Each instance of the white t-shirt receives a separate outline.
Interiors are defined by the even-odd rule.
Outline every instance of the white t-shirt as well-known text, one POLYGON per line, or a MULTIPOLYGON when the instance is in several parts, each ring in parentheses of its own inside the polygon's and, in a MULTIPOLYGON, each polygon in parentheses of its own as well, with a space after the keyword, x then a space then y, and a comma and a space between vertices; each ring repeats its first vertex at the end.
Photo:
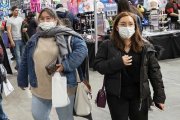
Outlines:
POLYGON ((11 30, 13 40, 22 40, 21 33, 21 28, 23 20, 23 18, 19 17, 10 17, 7 21, 6 27, 7 26, 11 26, 12 32, 11 30))

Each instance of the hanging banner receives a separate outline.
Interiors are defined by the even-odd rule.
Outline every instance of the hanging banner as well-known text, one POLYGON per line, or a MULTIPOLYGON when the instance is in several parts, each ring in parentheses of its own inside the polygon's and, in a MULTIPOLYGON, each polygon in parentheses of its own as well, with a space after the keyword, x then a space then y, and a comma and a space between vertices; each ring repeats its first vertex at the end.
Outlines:
POLYGON ((41 7, 40 0, 30 0, 30 6, 31 12, 40 12, 41 11, 41 7))
POLYGON ((117 11, 117 4, 115 3, 111 4, 113 3, 105 3, 104 6, 104 11, 117 11))

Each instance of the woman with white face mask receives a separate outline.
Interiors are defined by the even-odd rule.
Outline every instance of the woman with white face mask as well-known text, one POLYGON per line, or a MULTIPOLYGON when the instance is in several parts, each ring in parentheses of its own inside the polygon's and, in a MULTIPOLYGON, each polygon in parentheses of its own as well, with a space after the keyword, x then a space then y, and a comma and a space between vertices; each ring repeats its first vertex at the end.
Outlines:
POLYGON ((72 30, 61 25, 55 12, 52 9, 46 8, 40 12, 38 19, 39 25, 38 23, 38 28, 37 33, 33 35, 27 43, 24 53, 22 57, 22 61, 18 73, 18 86, 22 88, 22 89, 26 88, 30 83, 32 95, 32 113, 34 120, 49 120, 49 115, 51 110, 52 104, 52 76, 48 74, 46 70, 46 66, 55 61, 54 67, 55 71, 62 73, 66 76, 67 80, 67 91, 69 98, 70 102, 71 103, 64 107, 57 107, 56 110, 59 120, 73 120, 73 110, 75 94, 77 83, 75 69, 82 63, 84 59, 88 54, 86 44, 80 35, 72 30), (72 49, 71 53, 68 52, 67 41, 68 36, 72 36, 70 45, 72 49))
POLYGON ((163 82, 159 64, 157 59, 155 56, 155 51, 152 45, 148 42, 144 41, 139 31, 138 25, 135 21, 135 16, 131 13, 127 12, 123 12, 116 16, 113 26, 113 29, 110 41, 106 41, 101 44, 96 55, 94 65, 94 69, 104 75, 105 85, 107 96, 107 101, 111 116, 112 120, 128 120, 128 118, 131 120, 148 120, 148 97, 150 96, 149 79, 153 87, 154 93, 153 100, 159 109, 164 110, 165 95, 163 82))

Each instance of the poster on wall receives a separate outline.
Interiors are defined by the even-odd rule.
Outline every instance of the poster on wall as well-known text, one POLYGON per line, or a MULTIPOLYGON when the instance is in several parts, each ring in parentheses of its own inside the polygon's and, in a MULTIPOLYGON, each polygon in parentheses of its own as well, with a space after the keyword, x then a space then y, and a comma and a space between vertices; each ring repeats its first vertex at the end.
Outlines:
POLYGON ((167 0, 159 0, 159 7, 160 9, 164 9, 167 3, 167 0))
POLYGON ((30 6, 31 12, 40 12, 41 9, 40 0, 30 0, 30 6))
POLYGON ((94 11, 94 0, 78 0, 78 12, 81 13, 94 11))
MULTIPOLYGON (((73 12, 74 14, 77 14, 77 13, 91 12, 91 11, 94 11, 94 0, 67 0, 67 7, 71 12, 73 12)), ((114 10, 117 11, 117 6, 114 0, 97 0, 97 5, 99 5, 102 6, 101 4, 98 4, 98 3, 102 3, 103 4, 103 7, 100 8, 102 8, 105 9, 103 11, 107 9, 111 9, 111 10, 114 10), (112 4, 112 5, 111 4, 112 4), (106 8, 107 7, 107 8, 106 8)), ((61 3, 66 3, 66 2, 61 2, 61 3)), ((98 8, 98 6, 97 7, 98 8)), ((62 0, 63 1, 63 0, 62 0)))
POLYGON ((166 5, 168 0, 144 0, 144 2, 143 6, 148 10, 150 10, 150 2, 154 1, 158 3, 159 8, 157 9, 164 9, 166 5))
POLYGON ((0 0, 0 17, 3 18, 3 17, 8 15, 9 13, 10 4, 10 0, 0 0))

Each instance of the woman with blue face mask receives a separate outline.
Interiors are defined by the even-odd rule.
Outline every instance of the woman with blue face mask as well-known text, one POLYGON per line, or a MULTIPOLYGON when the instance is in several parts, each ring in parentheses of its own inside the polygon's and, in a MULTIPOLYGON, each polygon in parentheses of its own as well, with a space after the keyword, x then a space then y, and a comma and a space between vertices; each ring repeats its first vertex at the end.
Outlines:
POLYGON ((67 92, 70 100, 70 104, 64 107, 57 107, 56 110, 59 120, 73 120, 73 111, 74 101, 77 83, 75 69, 82 63, 84 59, 88 54, 86 44, 85 42, 79 34, 75 32, 71 29, 61 25, 59 20, 55 12, 52 9, 46 8, 40 12, 38 19, 39 25, 38 23, 38 28, 37 32, 33 35, 27 43, 18 72, 18 76, 17 78, 18 82, 18 86, 22 88, 22 89, 26 88, 30 84, 32 95, 32 113, 34 120, 50 120, 49 116, 52 106, 52 76, 48 74, 46 70, 46 66, 50 64, 51 62, 55 60, 55 65, 56 71, 62 73, 66 76, 67 80, 67 92), (72 36, 70 45, 67 42, 68 36, 72 36), (71 46, 72 52, 68 52, 68 48, 67 46, 71 46))
POLYGON ((112 120, 128 120, 128 118, 131 120, 148 120, 148 98, 150 95, 149 81, 151 82, 154 92, 153 100, 156 105, 159 109, 164 110, 165 95, 163 82, 159 64, 157 59, 155 56, 155 52, 156 52, 151 44, 143 39, 139 31, 138 25, 135 21, 135 16, 131 13, 127 12, 123 12, 116 16, 113 26, 113 29, 110 41, 106 41, 101 44, 96 55, 94 65, 94 69, 104 75, 106 94, 107 92, 107 101, 111 116, 112 120))

